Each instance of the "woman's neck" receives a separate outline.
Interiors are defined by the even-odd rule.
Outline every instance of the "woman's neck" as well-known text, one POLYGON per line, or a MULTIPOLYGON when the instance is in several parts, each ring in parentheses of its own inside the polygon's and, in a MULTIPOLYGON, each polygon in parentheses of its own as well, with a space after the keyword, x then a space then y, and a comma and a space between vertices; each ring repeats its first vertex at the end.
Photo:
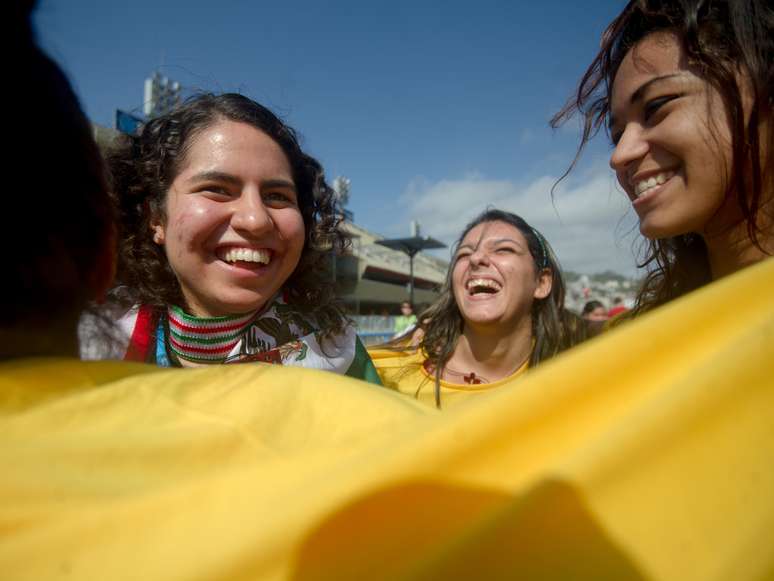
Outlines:
POLYGON ((710 236, 704 236, 713 281, 719 279, 760 261, 774 254, 774 201, 770 200, 760 206, 758 213, 758 223, 759 227, 757 245, 750 238, 746 221, 742 221, 718 234, 710 236))
POLYGON ((214 364, 211 362, 202 362, 190 361, 186 359, 177 357, 177 360, 181 367, 186 368, 193 368, 204 367, 214 364))
POLYGON ((444 377, 455 383, 459 383, 458 373, 474 373, 478 376, 486 378, 490 382, 502 379, 512 374, 529 358, 532 350, 532 324, 531 317, 524 317, 519 324, 505 331, 477 328, 466 324, 454 350, 445 367, 454 370, 456 374, 444 374, 444 377))

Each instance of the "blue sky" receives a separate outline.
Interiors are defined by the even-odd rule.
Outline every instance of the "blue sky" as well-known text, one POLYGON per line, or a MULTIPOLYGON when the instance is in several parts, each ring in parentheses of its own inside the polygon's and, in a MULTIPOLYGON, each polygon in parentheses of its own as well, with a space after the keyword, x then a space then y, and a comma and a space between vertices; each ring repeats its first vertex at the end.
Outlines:
POLYGON ((359 225, 387 236, 408 234, 410 219, 420 220, 423 233, 451 242, 467 221, 490 203, 519 213, 544 233, 567 268, 590 273, 610 268, 630 274, 635 268, 631 245, 636 233, 628 203, 613 184, 607 162, 609 147, 603 138, 594 143, 571 178, 562 184, 553 203, 548 190, 573 157, 578 137, 575 125, 551 132, 547 120, 563 104, 594 55, 602 30, 624 5, 622 1, 410 1, 253 2, 236 0, 129 2, 66 0, 40 0, 36 18, 39 40, 68 73, 92 121, 112 126, 115 109, 142 110, 143 80, 157 69, 190 90, 239 91, 272 108, 302 135, 305 149, 322 162, 330 179, 344 174, 353 182, 349 207, 359 225))

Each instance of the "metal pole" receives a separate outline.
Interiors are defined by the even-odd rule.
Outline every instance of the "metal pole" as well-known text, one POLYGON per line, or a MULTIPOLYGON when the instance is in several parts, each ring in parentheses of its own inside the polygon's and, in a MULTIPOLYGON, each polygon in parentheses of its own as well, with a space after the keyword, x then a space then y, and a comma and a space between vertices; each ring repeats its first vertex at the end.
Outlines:
POLYGON ((410 262, 410 279, 409 283, 410 297, 410 303, 413 309, 414 307, 414 270, 413 266, 414 254, 409 254, 410 262))

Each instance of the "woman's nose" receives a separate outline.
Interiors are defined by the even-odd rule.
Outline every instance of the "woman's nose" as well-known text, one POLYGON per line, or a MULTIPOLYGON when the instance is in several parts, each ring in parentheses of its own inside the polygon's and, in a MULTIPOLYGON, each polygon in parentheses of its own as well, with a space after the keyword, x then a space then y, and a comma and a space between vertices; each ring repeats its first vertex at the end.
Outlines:
POLYGON ((231 224, 234 229, 245 233, 252 236, 256 236, 274 228, 274 224, 269 211, 265 205, 262 198, 259 193, 255 192, 245 191, 236 202, 236 206, 232 217, 231 224))
POLYGON ((625 128, 618 141, 611 155, 610 162, 610 167, 620 175, 626 172, 632 162, 642 158, 649 151, 649 145, 647 141, 643 136, 643 128, 634 124, 630 124, 625 128))
POLYGON ((489 260, 489 256, 487 252, 485 252, 483 248, 479 247, 472 252, 469 259, 471 265, 484 265, 488 264, 489 260))

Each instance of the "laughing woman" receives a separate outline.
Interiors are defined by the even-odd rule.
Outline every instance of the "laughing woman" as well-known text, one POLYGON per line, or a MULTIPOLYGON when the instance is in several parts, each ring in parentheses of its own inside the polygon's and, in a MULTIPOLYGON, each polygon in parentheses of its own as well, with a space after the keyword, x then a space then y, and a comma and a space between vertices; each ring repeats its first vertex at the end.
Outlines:
POLYGON ((641 233, 649 240, 649 251, 641 266, 648 266, 648 273, 632 314, 643 313, 704 285, 771 256, 774 251, 774 122, 774 10, 770 2, 759 0, 632 0, 603 34, 601 50, 582 79, 576 96, 552 121, 556 125, 578 110, 586 119, 581 148, 602 125, 608 126, 613 147, 610 163, 639 220, 641 233))
POLYGON ((419 317, 426 323, 421 344, 415 349, 381 348, 370 351, 384 385, 415 397, 437 407, 453 405, 470 397, 518 381, 527 369, 584 339, 584 327, 578 319, 564 309, 564 285, 556 258, 546 240, 518 215, 498 210, 487 210, 466 227, 456 246, 452 263, 439 300, 419 317))
MULTIPOLYGON (((220 363, 260 361, 326 369, 378 382, 373 366, 352 327, 333 300, 329 255, 343 248, 347 239, 339 229, 340 215, 319 163, 301 150, 294 131, 264 107, 239 94, 197 96, 173 112, 149 122, 138 137, 131 139, 109 157, 114 192, 120 209, 118 284, 110 297, 124 333, 111 347, 111 355, 166 366, 195 366, 220 363)), ((105 346, 88 336, 83 349, 85 357, 105 356, 105 346)))

